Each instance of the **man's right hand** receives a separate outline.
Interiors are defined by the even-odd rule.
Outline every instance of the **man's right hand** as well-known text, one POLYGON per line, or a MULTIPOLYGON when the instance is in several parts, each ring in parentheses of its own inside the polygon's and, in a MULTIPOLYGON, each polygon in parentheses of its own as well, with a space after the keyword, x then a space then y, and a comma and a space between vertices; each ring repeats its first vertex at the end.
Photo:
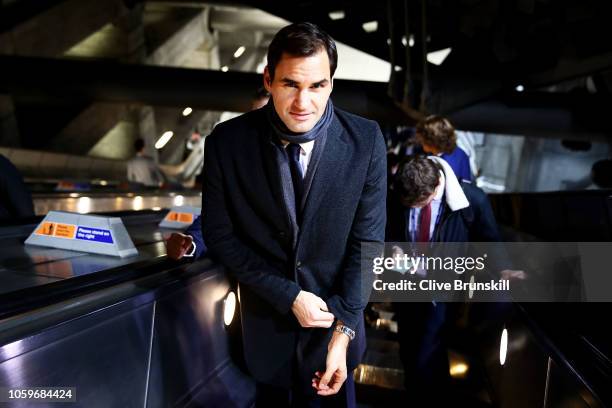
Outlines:
POLYGON ((301 326, 307 328, 317 327, 322 328, 330 328, 335 319, 333 314, 329 313, 326 303, 319 297, 312 293, 301 290, 293 303, 293 304, 291 309, 301 326))
POLYGON ((179 260, 187 253, 192 249, 193 240, 191 236, 179 233, 172 233, 170 237, 166 242, 167 252, 168 257, 174 260, 179 260))

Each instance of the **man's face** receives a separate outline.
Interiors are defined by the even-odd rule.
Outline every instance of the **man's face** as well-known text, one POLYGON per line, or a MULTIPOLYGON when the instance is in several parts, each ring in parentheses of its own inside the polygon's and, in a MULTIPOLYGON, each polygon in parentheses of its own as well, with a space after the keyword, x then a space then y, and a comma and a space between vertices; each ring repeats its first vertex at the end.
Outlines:
POLYGON ((267 66, 264 73, 264 85, 272 97, 276 113, 291 132, 301 133, 306 132, 312 129, 324 113, 326 105, 332 90, 332 80, 330 76, 330 68, 329 59, 326 51, 322 50, 316 54, 308 57, 295 57, 284 53, 275 70, 274 78, 272 80, 267 66))

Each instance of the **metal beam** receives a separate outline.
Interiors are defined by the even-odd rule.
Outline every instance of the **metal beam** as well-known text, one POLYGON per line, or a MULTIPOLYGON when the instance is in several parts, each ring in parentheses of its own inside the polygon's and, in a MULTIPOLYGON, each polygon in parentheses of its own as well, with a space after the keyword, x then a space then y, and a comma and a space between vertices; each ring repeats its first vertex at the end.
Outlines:
POLYGON ((461 129, 491 133, 580 140, 610 140, 612 133, 612 123, 608 119, 608 107, 612 105, 612 97, 608 95, 578 95, 537 92, 526 92, 520 94, 500 97, 481 102, 456 111, 449 115, 455 126, 461 129))
MULTIPOLYGON (((16 55, 54 57, 61 55, 82 40, 98 30, 108 23, 114 21, 124 15, 127 10, 123 0, 109 0, 105 1, 93 0, 66 0, 57 2, 44 2, 54 6, 45 9, 37 14, 27 17, 27 21, 17 24, 18 19, 0 22, 7 27, 0 29, 0 48, 6 49, 5 53, 16 55)), ((39 9, 28 2, 23 6, 30 5, 33 12, 39 9)), ((18 7, 22 2, 16 2, 13 6, 18 7)))
POLYGON ((21 0, 1 7, 0 18, 0 32, 5 32, 29 20, 33 17, 55 6, 65 0, 21 0))
MULTIPOLYGON (((249 110, 253 93, 262 83, 261 74, 241 72, 231 72, 126 64, 103 61, 55 59, 28 57, 0 56, 3 74, 0 78, 0 93, 9 93, 21 101, 63 101, 70 99, 85 102, 97 101, 162 106, 190 106, 198 109, 245 112, 249 110)), ((337 106, 357 114, 389 124, 407 124, 412 121, 386 96, 386 83, 345 80, 334 80, 333 100, 337 106)))

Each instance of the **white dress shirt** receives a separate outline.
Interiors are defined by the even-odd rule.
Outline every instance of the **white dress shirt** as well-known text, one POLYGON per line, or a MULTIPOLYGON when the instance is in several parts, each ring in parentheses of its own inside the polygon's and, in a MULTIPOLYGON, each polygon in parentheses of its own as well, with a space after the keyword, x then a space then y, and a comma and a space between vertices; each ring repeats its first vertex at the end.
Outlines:
MULTIPOLYGON (((307 142, 298 144, 301 146, 300 153, 299 161, 302 171, 303 178, 305 176, 307 171, 311 156, 314 145, 314 140, 307 142)), ((290 143, 289 141, 281 140, 282 144, 285 149, 290 143)))

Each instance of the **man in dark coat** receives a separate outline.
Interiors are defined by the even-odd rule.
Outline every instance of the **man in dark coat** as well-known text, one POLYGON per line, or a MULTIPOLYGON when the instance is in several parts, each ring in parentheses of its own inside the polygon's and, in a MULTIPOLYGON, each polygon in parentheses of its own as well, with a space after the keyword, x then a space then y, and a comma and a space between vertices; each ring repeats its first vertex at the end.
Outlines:
POLYGON ((34 216, 34 209, 31 195, 28 189, 24 183, 21 175, 15 166, 4 156, 0 154, 0 220, 5 219, 9 219, 30 217, 34 216))
MULTIPOLYGON (((467 182, 459 182, 449 164, 439 157, 412 156, 399 166, 388 201, 388 223, 386 233, 386 241, 394 242, 496 242, 501 240, 491 206, 485 193, 477 187, 467 182)), ((417 406, 447 406, 453 402, 448 393, 449 369, 445 335, 452 305, 440 302, 404 303, 394 303, 400 342, 400 355, 404 368, 405 386, 417 406)))
POLYGON ((435 210, 430 214, 431 230, 430 241, 437 242, 496 242, 501 240, 493 212, 488 197, 480 188, 468 182, 459 182, 451 167, 442 159, 434 157, 416 156, 407 159, 398 170, 388 202, 388 221, 385 240, 401 242, 412 240, 406 230, 407 212, 420 216, 420 209, 430 204, 435 206, 436 202, 442 210, 439 216, 435 210), (429 193, 427 197, 419 196, 429 193))
POLYGON ((362 253, 361 242, 383 245, 385 223, 386 173, 385 143, 378 124, 335 108, 330 99, 338 54, 333 40, 312 23, 297 23, 284 28, 277 33, 269 47, 263 83, 273 98, 265 107, 218 125, 206 142, 204 169, 202 225, 210 255, 226 267, 239 281, 244 350, 247 366, 258 383, 257 405, 264 406, 333 404, 355 406, 351 371, 358 365, 365 347, 363 312, 369 297, 372 278, 361 274, 360 265, 363 256, 375 255, 362 253))

